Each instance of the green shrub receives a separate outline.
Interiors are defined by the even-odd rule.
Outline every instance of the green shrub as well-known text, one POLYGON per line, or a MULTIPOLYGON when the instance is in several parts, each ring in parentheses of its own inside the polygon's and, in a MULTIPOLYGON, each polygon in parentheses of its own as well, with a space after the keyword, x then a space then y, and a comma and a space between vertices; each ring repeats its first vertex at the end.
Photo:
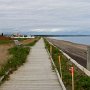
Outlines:
POLYGON ((19 47, 21 46, 18 46, 14 47, 10 49, 9 48, 9 52, 12 56, 8 61, 2 68, 0 71, 0 76, 1 76, 5 75, 5 71, 6 72, 11 69, 14 70, 15 70, 25 62, 28 54, 29 54, 30 49, 27 47, 21 47, 23 46, 19 47))

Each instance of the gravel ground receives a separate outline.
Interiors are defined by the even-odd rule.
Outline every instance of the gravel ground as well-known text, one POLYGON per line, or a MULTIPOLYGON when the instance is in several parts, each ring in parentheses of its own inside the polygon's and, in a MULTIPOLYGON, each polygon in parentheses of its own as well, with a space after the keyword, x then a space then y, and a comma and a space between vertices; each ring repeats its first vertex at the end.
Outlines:
POLYGON ((85 67, 86 67, 87 63, 87 45, 78 44, 67 41, 62 40, 58 40, 49 38, 47 38, 48 40, 58 47, 63 51, 68 54, 68 55, 74 59, 80 64, 85 67))

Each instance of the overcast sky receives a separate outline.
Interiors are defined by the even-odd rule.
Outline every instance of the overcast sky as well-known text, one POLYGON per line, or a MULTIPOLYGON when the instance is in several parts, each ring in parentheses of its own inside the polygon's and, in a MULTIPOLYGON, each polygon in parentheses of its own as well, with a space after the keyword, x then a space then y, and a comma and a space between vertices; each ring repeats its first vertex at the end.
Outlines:
POLYGON ((68 33, 71 34, 73 33, 78 34, 89 34, 90 32, 90 0, 0 0, 0 32, 26 32, 43 33, 66 33, 64 34, 68 33))

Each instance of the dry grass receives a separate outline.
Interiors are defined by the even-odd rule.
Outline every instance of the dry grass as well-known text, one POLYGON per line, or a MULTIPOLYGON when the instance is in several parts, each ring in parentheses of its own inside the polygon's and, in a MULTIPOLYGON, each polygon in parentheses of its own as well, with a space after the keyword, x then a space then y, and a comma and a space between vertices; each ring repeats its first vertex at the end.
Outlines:
POLYGON ((36 39, 27 39, 20 42, 24 45, 27 44, 28 44, 34 41, 36 39))
POLYGON ((12 45, 14 44, 3 44, 5 45, 0 45, 0 69, 2 65, 5 64, 10 56, 8 50, 9 49, 14 46, 12 45))

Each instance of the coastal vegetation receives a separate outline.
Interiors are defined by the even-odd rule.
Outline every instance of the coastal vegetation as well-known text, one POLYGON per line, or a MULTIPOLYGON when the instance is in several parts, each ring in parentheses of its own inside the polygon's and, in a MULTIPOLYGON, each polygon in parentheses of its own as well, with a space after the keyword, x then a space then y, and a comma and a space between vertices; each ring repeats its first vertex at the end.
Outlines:
POLYGON ((31 46, 35 45, 35 44, 40 38, 41 37, 36 37, 33 41, 25 45, 27 46, 31 46))
POLYGON ((50 47, 52 47, 52 55, 51 55, 54 62, 56 66, 59 73, 60 75, 61 71, 60 73, 60 67, 58 59, 59 54, 60 56, 61 65, 62 69, 61 67, 62 75, 62 81, 63 81, 65 86, 67 90, 71 90, 72 86, 71 88, 72 84, 72 82, 71 73, 69 69, 73 66, 74 68, 74 80, 75 90, 90 90, 90 77, 89 77, 86 75, 80 70, 71 62, 69 61, 71 60, 69 60, 61 53, 59 49, 53 46, 45 39, 44 38, 45 44, 46 49, 50 52, 50 47))
POLYGON ((11 40, 0 40, 0 44, 8 44, 14 42, 11 40))
POLYGON ((30 48, 29 47, 25 47, 25 48, 22 46, 16 46, 14 47, 9 49, 9 54, 12 55, 11 58, 8 59, 6 63, 6 64, 3 65, 0 71, 0 77, 2 77, 4 75, 6 75, 4 79, 5 80, 7 77, 6 76, 8 75, 5 74, 9 71, 9 73, 7 74, 9 74, 14 71, 18 69, 18 67, 22 65, 24 63, 25 63, 27 56, 29 53, 30 48))
POLYGON ((18 69, 18 67, 19 67, 22 65, 26 62, 27 55, 29 54, 30 51, 30 47, 29 46, 32 46, 35 45, 35 43, 39 40, 39 38, 36 38, 32 41, 29 44, 21 45, 20 46, 14 46, 7 51, 9 52, 10 56, 12 56, 7 60, 7 62, 1 67, 1 69, 0 69, 0 79, 1 81, 0 81, 0 85, 3 81, 5 81, 6 79, 8 79, 9 74, 13 73, 13 71, 14 71, 18 69), (1 79, 3 77, 4 77, 2 80, 1 79), (28 47, 27 46, 28 46, 28 47))

